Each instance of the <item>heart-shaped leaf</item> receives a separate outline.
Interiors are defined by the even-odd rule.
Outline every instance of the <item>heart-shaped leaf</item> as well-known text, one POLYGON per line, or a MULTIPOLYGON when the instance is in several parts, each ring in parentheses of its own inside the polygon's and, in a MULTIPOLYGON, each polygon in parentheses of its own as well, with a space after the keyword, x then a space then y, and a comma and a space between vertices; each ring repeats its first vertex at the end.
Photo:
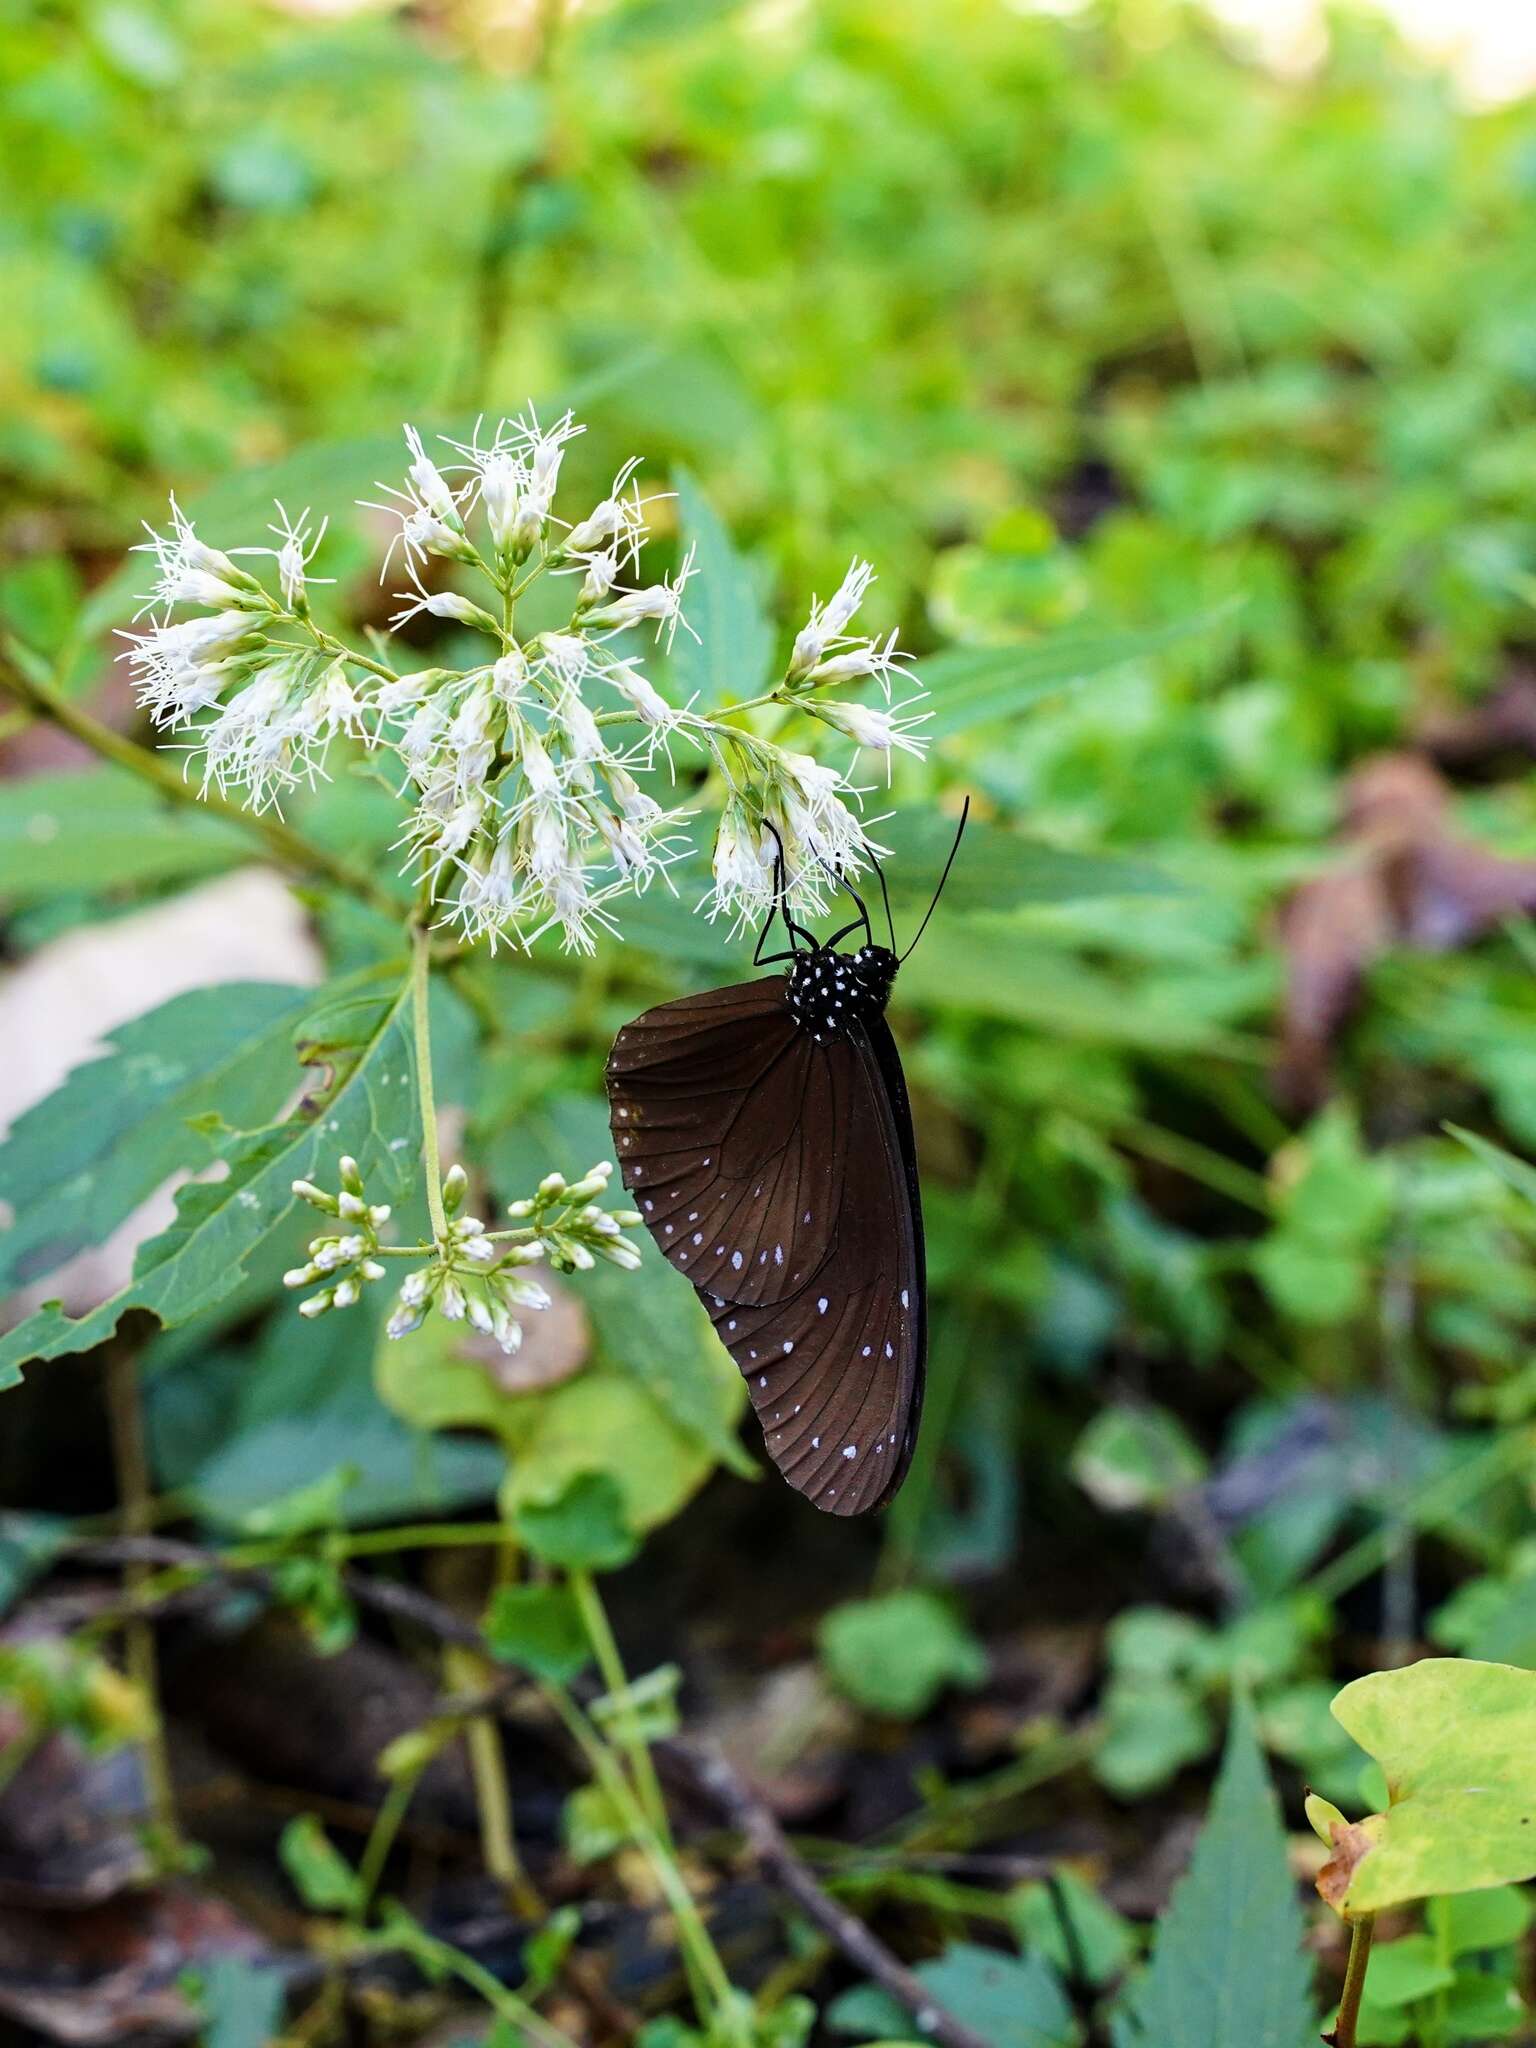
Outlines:
POLYGON ((1331 1823, 1333 1855, 1318 1875, 1318 1890, 1342 1914, 1355 1915, 1418 1899, 1525 1881, 1536 1875, 1536 1672, 1475 1660, 1427 1659, 1400 1670, 1372 1674, 1347 1685, 1333 1702, 1334 1717, 1381 1766, 1390 1792, 1386 1810, 1354 1824, 1331 1823))

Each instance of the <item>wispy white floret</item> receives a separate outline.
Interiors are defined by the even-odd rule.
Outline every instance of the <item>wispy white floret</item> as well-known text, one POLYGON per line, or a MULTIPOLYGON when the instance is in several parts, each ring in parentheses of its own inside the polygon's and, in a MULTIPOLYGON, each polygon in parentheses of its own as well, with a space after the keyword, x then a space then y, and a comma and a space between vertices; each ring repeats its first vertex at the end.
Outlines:
POLYGON ((269 608, 269 601, 254 578, 238 567, 229 555, 201 541, 173 495, 170 501, 172 531, 166 536, 145 525, 150 538, 135 551, 154 553, 158 575, 152 590, 146 595, 143 610, 158 604, 192 603, 215 609, 231 607, 258 611, 269 608))
POLYGON ((874 577, 872 565, 855 558, 837 591, 824 605, 813 599, 808 621, 797 636, 792 654, 789 672, 792 678, 806 674, 821 660, 826 649, 837 642, 852 619, 874 577))
POLYGON ((842 700, 818 700, 814 707, 816 716, 853 740, 858 747, 885 754, 888 770, 892 752, 900 749, 919 759, 924 752, 927 743, 915 729, 933 715, 927 712, 906 716, 907 704, 885 709, 842 700))
POLYGON ((697 640, 698 635, 682 615, 682 600, 684 591, 695 570, 696 549, 691 545, 674 575, 658 584, 618 593, 588 614, 588 623, 618 631, 648 621, 656 622, 658 640, 664 636, 669 647, 680 624, 697 640))

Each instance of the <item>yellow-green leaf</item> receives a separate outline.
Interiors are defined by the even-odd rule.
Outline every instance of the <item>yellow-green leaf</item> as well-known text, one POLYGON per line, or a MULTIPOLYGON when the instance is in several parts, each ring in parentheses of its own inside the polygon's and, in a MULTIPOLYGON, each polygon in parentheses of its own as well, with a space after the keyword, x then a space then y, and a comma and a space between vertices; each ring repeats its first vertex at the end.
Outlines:
POLYGON ((1372 1912, 1411 1900, 1524 1881, 1536 1875, 1536 1672, 1473 1660, 1427 1659, 1401 1670, 1371 1674, 1345 1687, 1332 1704, 1337 1720, 1381 1766, 1390 1792, 1386 1810, 1353 1825, 1332 1827, 1334 1855, 1319 1874, 1318 1889, 1327 1902, 1346 1915, 1372 1912))

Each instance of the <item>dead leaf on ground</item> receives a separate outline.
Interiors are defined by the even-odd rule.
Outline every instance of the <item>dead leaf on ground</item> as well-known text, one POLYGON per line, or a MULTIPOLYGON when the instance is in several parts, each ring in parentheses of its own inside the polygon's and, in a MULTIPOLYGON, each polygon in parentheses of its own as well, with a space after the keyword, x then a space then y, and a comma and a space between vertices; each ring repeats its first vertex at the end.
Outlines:
POLYGON ((1511 915, 1536 910, 1536 862, 1508 859, 1456 834, 1450 813, 1450 788, 1429 760, 1414 753, 1379 755, 1360 764, 1345 784, 1339 867, 1296 889, 1281 915, 1280 936, 1287 963, 1281 1057, 1275 1076, 1276 1091, 1296 1111, 1314 1109, 1329 1092, 1333 1043, 1355 1006, 1367 968, 1393 944, 1444 952, 1468 943, 1511 915))
POLYGON ((257 1963, 274 1959, 264 1940, 224 1902, 178 1886, 127 1896, 81 1912, 49 1914, 12 1908, 0 1909, 0 2015, 73 2048, 108 2048, 149 2035, 182 2040, 198 2033, 199 2018, 180 1987, 182 1973, 218 1959, 236 1957, 257 1963))

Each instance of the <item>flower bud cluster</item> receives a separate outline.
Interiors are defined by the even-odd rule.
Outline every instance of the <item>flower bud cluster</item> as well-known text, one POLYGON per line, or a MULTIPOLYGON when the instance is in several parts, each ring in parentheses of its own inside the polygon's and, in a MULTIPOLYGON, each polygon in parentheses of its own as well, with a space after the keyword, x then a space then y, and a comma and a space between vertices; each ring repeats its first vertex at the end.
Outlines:
POLYGON ((545 1261, 562 1273, 590 1270, 600 1257, 629 1271, 640 1263, 638 1250, 624 1235, 642 1221, 637 1211, 601 1207, 613 1167, 602 1161, 574 1183, 555 1172, 545 1176, 532 1196, 509 1205, 510 1228, 490 1230, 480 1217, 464 1212, 469 1176, 456 1164, 443 1177, 439 1194, 443 1227, 433 1242, 416 1247, 381 1247, 379 1231, 392 1214, 387 1204, 369 1204, 356 1161, 344 1156, 339 1162, 339 1189, 334 1193, 303 1179, 293 1182, 294 1194, 342 1226, 309 1242, 307 1263, 283 1276, 290 1289, 324 1283, 300 1304, 300 1313, 310 1318, 357 1303, 365 1285, 385 1277, 385 1258, 424 1257, 403 1279, 385 1331, 394 1339, 410 1334, 435 1310, 450 1321, 464 1321, 511 1353, 522 1343, 521 1313, 549 1307, 549 1292, 526 1270, 545 1261))
POLYGON ((302 1178, 291 1183, 295 1195, 342 1226, 338 1231, 323 1233, 309 1242, 307 1263, 284 1273, 284 1285, 293 1290, 324 1280, 325 1286, 299 1304, 299 1313, 310 1318, 357 1303, 366 1284, 383 1279, 386 1269, 379 1257, 379 1230, 391 1217, 390 1205, 368 1203, 356 1160, 344 1154, 338 1161, 339 1188, 334 1194, 302 1178))

